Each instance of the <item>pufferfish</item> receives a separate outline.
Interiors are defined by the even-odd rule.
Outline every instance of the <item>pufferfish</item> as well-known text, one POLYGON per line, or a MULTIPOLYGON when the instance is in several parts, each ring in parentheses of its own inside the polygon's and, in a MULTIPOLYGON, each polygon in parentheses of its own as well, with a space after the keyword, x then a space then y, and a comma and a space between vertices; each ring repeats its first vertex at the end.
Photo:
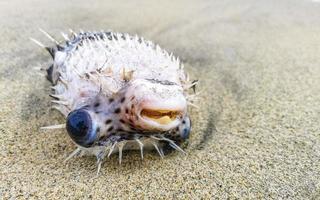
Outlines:
POLYGON ((64 41, 59 42, 46 32, 41 30, 55 45, 48 47, 36 40, 31 38, 36 43, 47 50, 53 58, 53 64, 47 68, 47 78, 53 85, 52 89, 53 107, 61 112, 66 118, 66 124, 43 127, 48 129, 59 128, 66 128, 68 135, 78 147, 67 159, 77 155, 87 154, 96 156, 99 171, 104 158, 118 151, 119 161, 121 163, 123 150, 135 149, 140 151, 143 160, 143 150, 153 148, 163 157, 166 149, 171 148, 184 153, 184 151, 179 145, 190 137, 191 123, 187 110, 187 106, 192 103, 188 98, 188 90, 195 87, 197 82, 191 82, 184 70, 183 64, 174 56, 153 43, 137 36, 109 31, 75 33, 72 29, 69 36, 63 33, 64 41))

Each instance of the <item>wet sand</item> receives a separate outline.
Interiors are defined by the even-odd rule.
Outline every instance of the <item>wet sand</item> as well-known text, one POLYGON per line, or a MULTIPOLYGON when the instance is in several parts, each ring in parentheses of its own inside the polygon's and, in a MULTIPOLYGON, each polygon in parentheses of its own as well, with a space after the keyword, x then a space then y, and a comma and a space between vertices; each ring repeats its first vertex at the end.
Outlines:
POLYGON ((221 199, 266 199, 320 199, 320 29, 320 3, 313 1, 193 1, 132 1, 128 2, 100 1, 18 1, 0 1, 0 106, 0 197, 5 199, 46 198, 59 199, 136 198, 221 199), (63 117, 57 112, 50 109, 50 83, 33 68, 49 65, 51 61, 48 54, 28 40, 32 36, 47 44, 51 43, 37 30, 39 26, 61 39, 60 32, 72 29, 95 30, 108 29, 140 35, 157 43, 180 57, 192 77, 201 81, 199 88, 202 92, 198 103, 199 109, 192 109, 193 130, 186 150, 188 155, 184 156, 177 152, 169 155, 163 160, 154 152, 146 153, 142 162, 137 151, 124 154, 123 164, 119 166, 116 154, 103 164, 100 176, 96 177, 96 162, 94 157, 74 158, 67 165, 62 162, 75 147, 64 131, 39 131, 40 126, 63 123, 63 117))

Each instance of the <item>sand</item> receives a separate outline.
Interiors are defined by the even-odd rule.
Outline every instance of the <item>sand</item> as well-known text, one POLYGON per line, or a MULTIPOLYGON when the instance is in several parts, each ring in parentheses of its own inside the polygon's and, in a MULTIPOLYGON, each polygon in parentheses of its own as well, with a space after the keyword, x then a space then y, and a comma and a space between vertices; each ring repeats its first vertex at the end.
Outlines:
POLYGON ((178 199, 320 199, 320 3, 316 1, 238 1, 234 0, 220 1, 86 1, 82 0, 64 1, 32 0, 26 1, 9 0, 0 2, 0 139, 0 199, 69 199, 109 199, 113 198, 178 199), (100 176, 96 177, 96 162, 94 157, 73 158, 68 164, 62 162, 75 148, 64 130, 56 131, 39 131, 40 126, 63 123, 65 119, 57 112, 50 109, 50 83, 33 68, 49 65, 51 61, 48 54, 28 40, 32 36, 47 44, 51 43, 38 30, 39 26, 61 40, 60 31, 77 30, 96 30, 107 29, 141 35, 158 43, 181 58, 193 79, 199 79, 201 83, 198 89, 203 91, 197 104, 201 109, 190 109, 193 125, 193 129, 186 152, 187 157, 177 152, 169 155, 162 159, 154 152, 147 153, 142 162, 138 152, 126 152, 120 167, 116 155, 105 161, 102 167, 100 176))

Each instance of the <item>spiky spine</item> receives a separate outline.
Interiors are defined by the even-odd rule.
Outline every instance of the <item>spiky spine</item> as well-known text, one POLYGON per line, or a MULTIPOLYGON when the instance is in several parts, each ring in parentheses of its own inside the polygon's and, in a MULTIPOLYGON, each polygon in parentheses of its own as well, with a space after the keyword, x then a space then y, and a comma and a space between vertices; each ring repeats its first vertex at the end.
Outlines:
POLYGON ((90 32, 88 33, 81 33, 68 42, 62 47, 63 51, 56 51, 54 57, 54 67, 59 76, 53 95, 60 97, 61 101, 55 101, 57 107, 65 113, 83 105, 87 101, 102 89, 103 93, 108 96, 111 96, 124 86, 129 79, 147 78, 162 79, 170 81, 180 85, 186 89, 192 86, 188 82, 183 71, 183 66, 180 62, 179 58, 174 57, 172 53, 170 54, 158 45, 154 45, 151 41, 147 41, 137 36, 130 36, 127 34, 115 33, 111 32, 95 33, 90 32), (130 76, 125 74, 124 71, 131 72, 130 76))

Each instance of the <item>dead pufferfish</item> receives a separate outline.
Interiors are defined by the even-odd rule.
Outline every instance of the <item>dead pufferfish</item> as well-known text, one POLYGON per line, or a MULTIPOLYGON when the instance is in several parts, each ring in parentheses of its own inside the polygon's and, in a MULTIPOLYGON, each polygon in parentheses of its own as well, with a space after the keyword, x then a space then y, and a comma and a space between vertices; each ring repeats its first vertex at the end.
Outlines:
POLYGON ((174 149, 185 153, 179 145, 189 138, 191 123, 187 111, 187 105, 193 105, 188 90, 196 85, 197 81, 191 82, 186 74, 182 63, 175 57, 151 42, 139 37, 126 34, 110 32, 84 32, 76 33, 72 31, 70 37, 62 33, 65 41, 59 42, 46 32, 41 30, 56 45, 49 47, 44 45, 35 39, 31 39, 49 52, 53 59, 53 63, 47 70, 47 79, 53 83, 52 103, 54 103, 53 107, 60 111, 66 118, 66 124, 43 127, 48 129, 65 128, 73 142, 77 145, 77 148, 67 159, 77 155, 87 154, 96 156, 99 170, 103 159, 115 152, 119 152, 119 162, 121 163, 123 150, 137 149, 141 151, 141 155, 143 159, 143 150, 153 148, 163 157, 167 149, 174 149))

